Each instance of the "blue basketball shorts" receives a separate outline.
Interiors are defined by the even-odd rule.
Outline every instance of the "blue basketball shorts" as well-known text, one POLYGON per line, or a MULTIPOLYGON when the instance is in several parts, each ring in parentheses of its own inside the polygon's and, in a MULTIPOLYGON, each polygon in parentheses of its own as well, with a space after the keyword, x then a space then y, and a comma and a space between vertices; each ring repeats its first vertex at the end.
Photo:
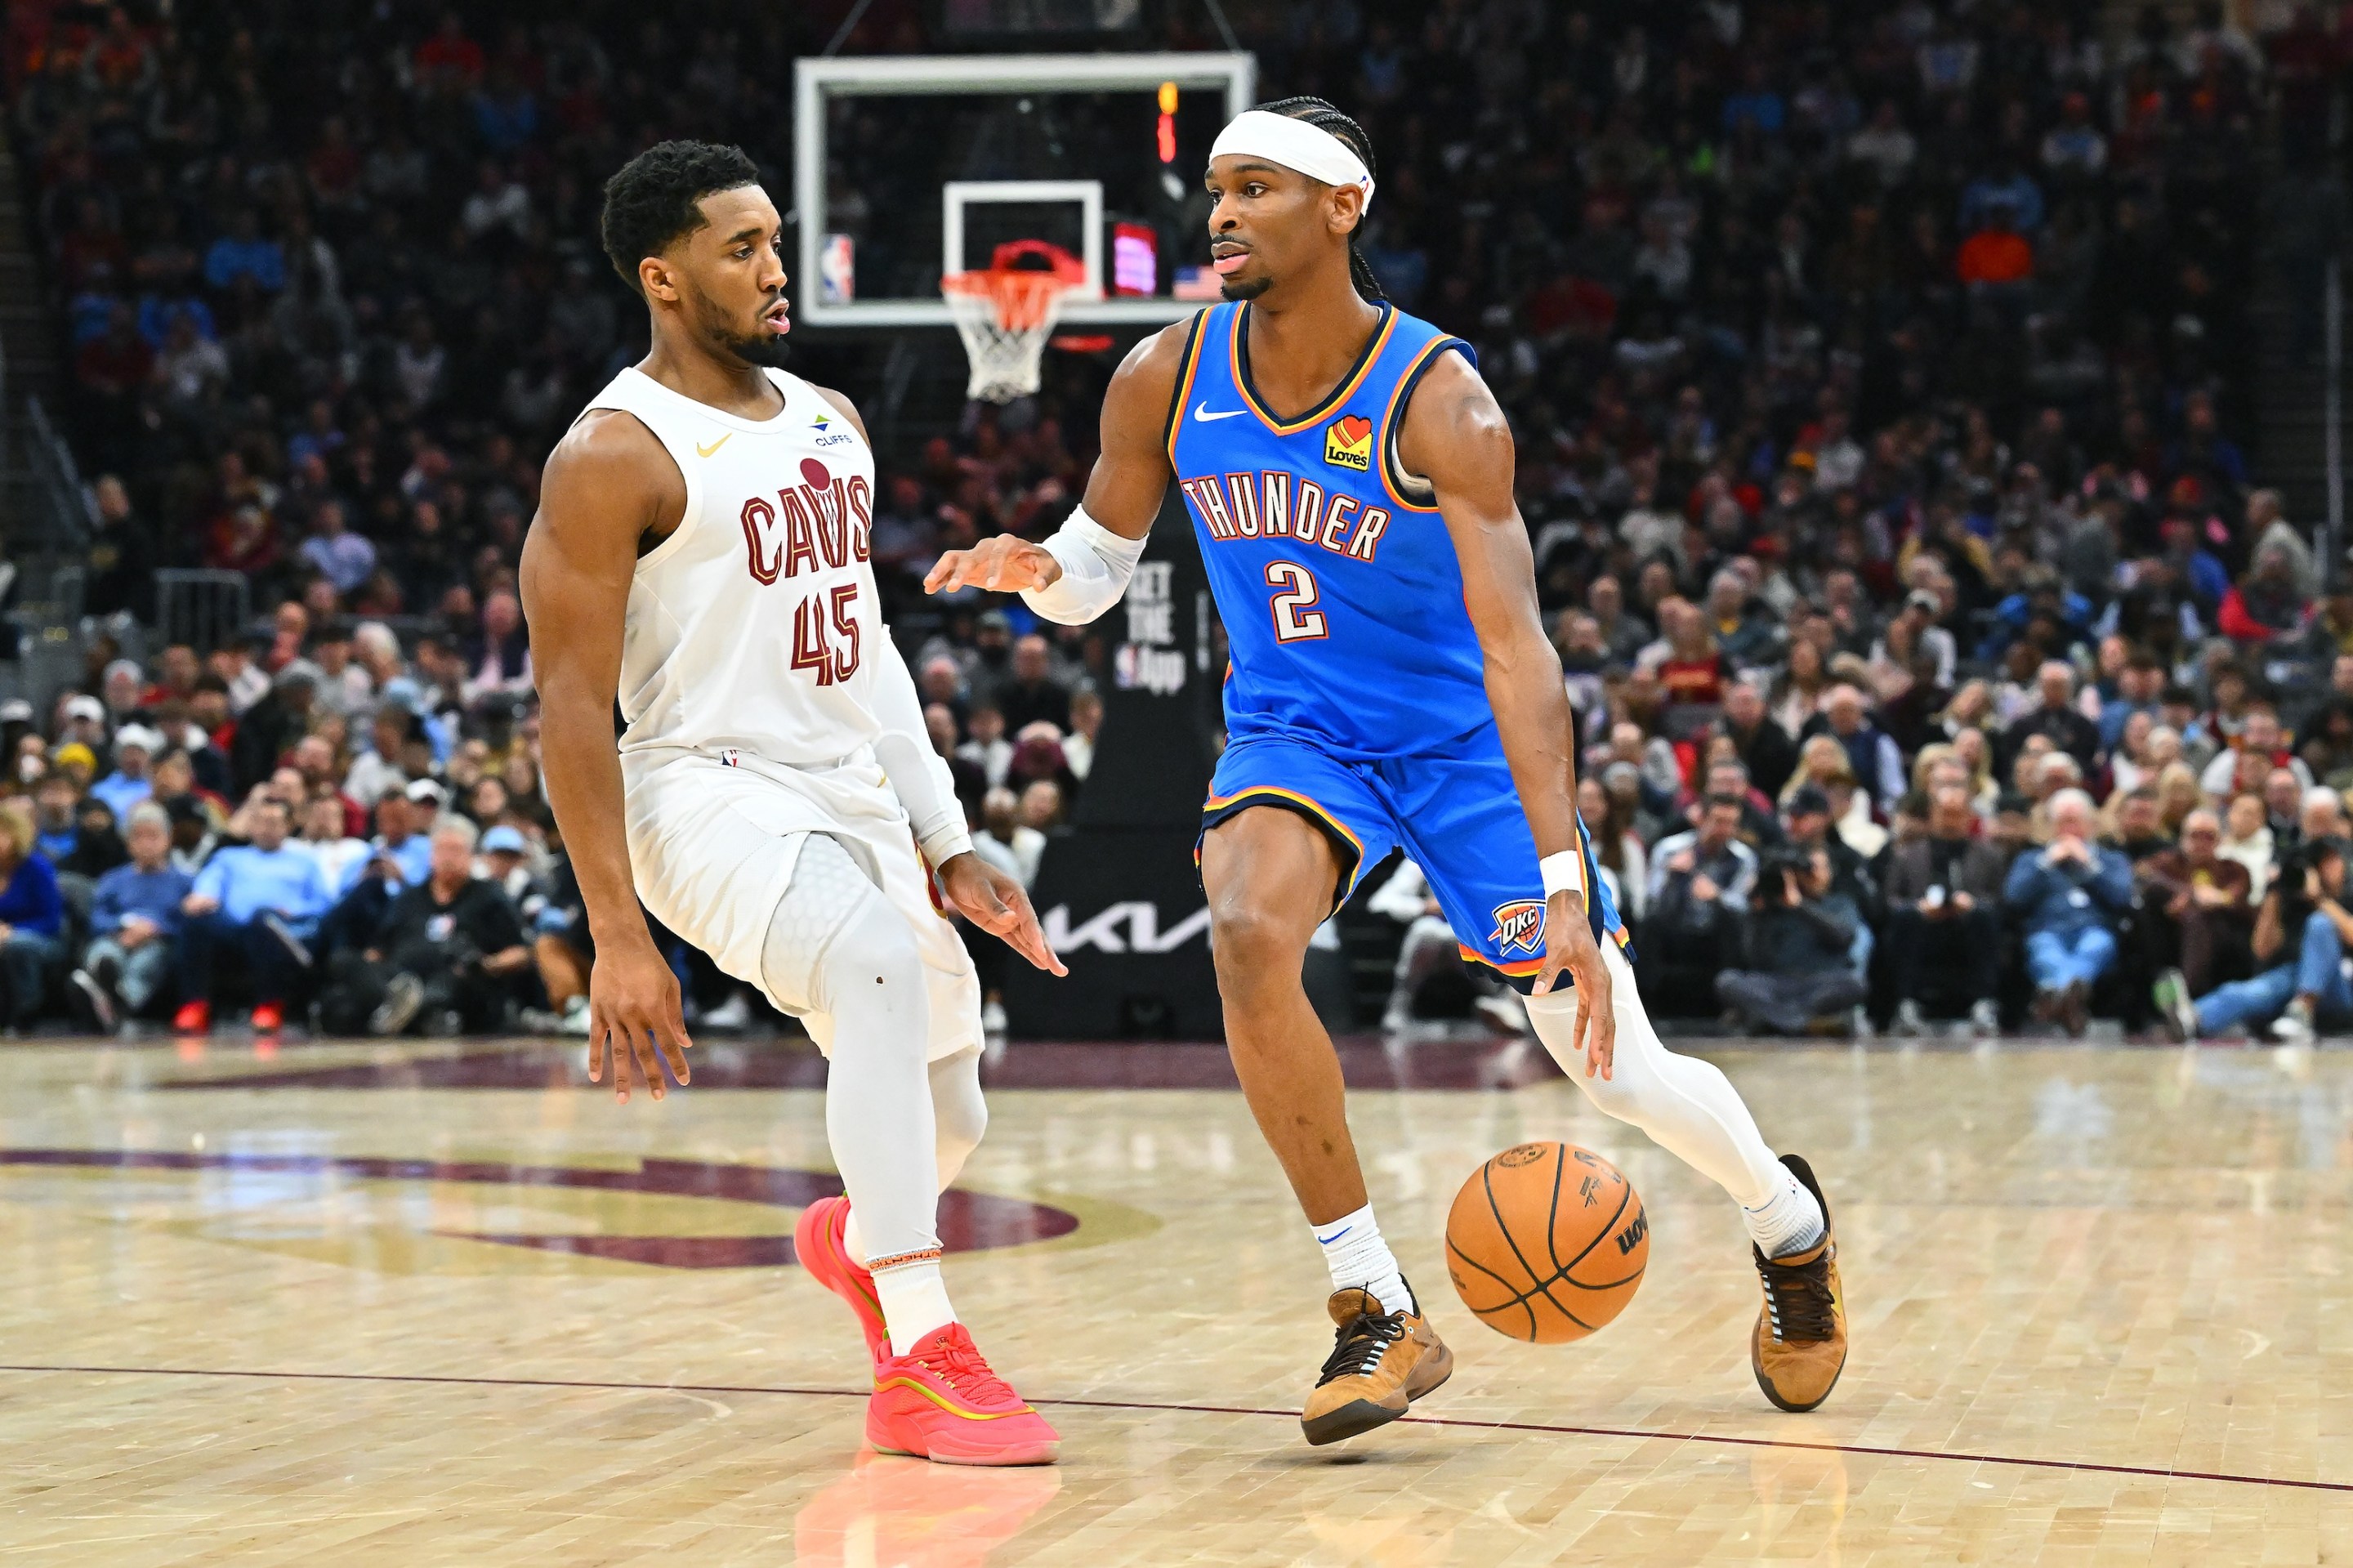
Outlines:
MULTIPOLYGON (((1472 734, 1451 751, 1365 760, 1343 760, 1308 739, 1287 734, 1236 735, 1218 763, 1204 808, 1202 832, 1253 806, 1292 810, 1324 832, 1342 863, 1332 907, 1345 901, 1363 876, 1398 848, 1421 868, 1467 961, 1495 971, 1525 991, 1532 984, 1544 959, 1546 904, 1536 848, 1499 739, 1491 725, 1472 734)), ((1579 825, 1580 848, 1586 858, 1589 918, 1596 938, 1628 942, 1622 923, 1592 863, 1590 845, 1579 825)))

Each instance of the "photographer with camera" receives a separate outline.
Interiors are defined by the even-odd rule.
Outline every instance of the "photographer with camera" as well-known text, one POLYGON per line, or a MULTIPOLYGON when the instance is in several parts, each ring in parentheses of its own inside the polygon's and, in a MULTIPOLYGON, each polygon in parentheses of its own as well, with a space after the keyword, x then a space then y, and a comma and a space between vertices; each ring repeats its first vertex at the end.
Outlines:
POLYGON ((2174 1035, 2182 1041, 2223 1033, 2237 1023, 2257 1028, 2269 1020, 2273 1037, 2288 1044, 2309 1044, 2324 1023, 2341 1027, 2353 1020, 2353 983, 2345 977, 2342 960, 2353 937, 2353 916, 2344 906, 2348 847, 2340 839, 2320 838, 2292 846, 2281 855, 2273 885, 2259 908, 2252 944, 2258 962, 2274 966, 2249 980, 2232 982, 2192 1001, 2179 971, 2168 971, 2157 984, 2155 997, 2174 1035))
POLYGON ((1824 849, 1789 846, 1768 853, 1761 861, 1748 927, 1748 969, 1728 969, 1716 977, 1719 1001, 1738 1016, 1740 1028, 1763 1024, 1784 1033, 1805 1033, 1816 1019, 1855 1013, 1867 995, 1867 987, 1857 976, 1849 959, 1860 918, 1850 896, 1832 890, 1831 860, 1824 849))
POLYGON ((494 1029, 503 1023, 512 985, 528 975, 533 962, 517 911, 499 885, 473 874, 478 831, 470 821, 453 813, 444 815, 431 834, 429 874, 422 885, 408 887, 394 897, 370 948, 339 952, 331 962, 332 981, 321 1002, 321 1024, 329 1033, 404 1033, 422 1016, 433 1033, 494 1029))

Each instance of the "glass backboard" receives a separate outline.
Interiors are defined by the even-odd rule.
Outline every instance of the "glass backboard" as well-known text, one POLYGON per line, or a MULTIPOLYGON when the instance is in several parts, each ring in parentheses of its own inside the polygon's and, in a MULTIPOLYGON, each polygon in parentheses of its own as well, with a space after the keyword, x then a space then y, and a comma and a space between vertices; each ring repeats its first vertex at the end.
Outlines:
POLYGON ((1088 281, 1061 308, 1064 324, 1152 324, 1179 319, 1218 295, 1208 263, 1201 174, 1218 131, 1255 99, 1255 60, 1246 52, 809 58, 796 62, 796 320, 809 326, 952 325, 938 287, 942 273, 987 267, 995 246, 1015 239, 1045 239, 1084 260, 1088 281))

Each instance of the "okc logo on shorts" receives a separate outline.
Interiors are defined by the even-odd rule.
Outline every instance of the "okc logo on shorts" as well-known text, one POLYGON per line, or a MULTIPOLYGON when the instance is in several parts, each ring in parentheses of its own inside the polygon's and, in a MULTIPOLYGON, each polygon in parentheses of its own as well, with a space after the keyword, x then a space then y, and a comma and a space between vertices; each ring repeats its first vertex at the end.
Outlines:
POLYGON ((1533 955, 1541 953, 1546 906, 1542 900, 1523 899, 1498 906, 1493 913, 1497 925, 1488 939, 1498 946, 1499 951, 1505 953, 1515 948, 1533 955))
POLYGON ((1366 472, 1369 470, 1373 428, 1369 418, 1352 415, 1342 418, 1327 427, 1324 457, 1326 463, 1366 472))

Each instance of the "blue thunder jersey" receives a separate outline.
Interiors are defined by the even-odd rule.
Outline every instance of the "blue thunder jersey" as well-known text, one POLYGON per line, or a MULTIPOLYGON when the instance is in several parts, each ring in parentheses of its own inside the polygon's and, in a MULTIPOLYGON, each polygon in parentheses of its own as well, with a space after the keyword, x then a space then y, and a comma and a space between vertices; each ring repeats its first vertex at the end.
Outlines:
MULTIPOLYGON (((1321 405, 1291 419, 1278 418, 1252 387, 1247 342, 1249 304, 1225 302, 1194 320, 1171 405, 1167 448, 1228 635, 1231 663, 1223 695, 1229 741, 1213 779, 1205 827, 1251 805, 1283 805, 1319 821, 1348 863, 1335 903, 1395 846, 1421 865, 1468 958, 1518 978, 1541 966, 1544 903, 1535 846, 1497 734, 1454 545, 1427 483, 1403 473, 1395 450, 1409 399, 1427 369, 1450 349, 1476 364, 1469 344, 1386 304, 1359 360, 1321 405)), ((1579 822, 1594 931, 1626 940, 1579 822)))

